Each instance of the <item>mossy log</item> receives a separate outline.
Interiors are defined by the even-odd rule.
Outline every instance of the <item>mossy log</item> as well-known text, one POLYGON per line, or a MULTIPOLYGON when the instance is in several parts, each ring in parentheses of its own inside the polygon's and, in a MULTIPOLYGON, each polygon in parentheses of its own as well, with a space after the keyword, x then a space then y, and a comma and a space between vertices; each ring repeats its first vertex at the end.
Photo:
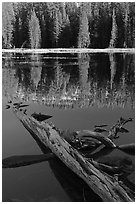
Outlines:
POLYGON ((59 132, 55 130, 55 128, 46 122, 40 122, 35 119, 34 118, 23 113, 18 110, 20 109, 15 108, 13 110, 17 117, 28 131, 35 136, 38 140, 52 151, 65 165, 85 181, 94 192, 101 197, 104 202, 133 202, 134 200, 128 192, 127 187, 122 184, 116 179, 110 176, 104 172, 97 169, 92 163, 73 147, 62 137, 60 136, 59 132))

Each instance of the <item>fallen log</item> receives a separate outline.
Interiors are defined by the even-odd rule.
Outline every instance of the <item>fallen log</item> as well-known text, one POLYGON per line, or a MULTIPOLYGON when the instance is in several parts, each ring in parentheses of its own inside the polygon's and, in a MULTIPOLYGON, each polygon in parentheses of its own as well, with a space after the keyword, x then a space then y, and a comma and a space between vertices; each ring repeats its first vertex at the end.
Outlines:
POLYGON ((51 150, 64 164, 80 177, 84 180, 95 193, 101 197, 103 201, 108 202, 132 202, 134 201, 134 197, 127 192, 131 192, 126 190, 124 190, 128 188, 125 186, 123 187, 124 184, 121 185, 121 182, 105 173, 105 172, 98 170, 88 159, 83 156, 63 138, 60 135, 58 131, 46 122, 42 122, 42 123, 38 121, 32 117, 22 113, 16 108, 13 109, 13 110, 17 117, 28 131, 36 137, 40 142, 51 150))
POLYGON ((77 135, 77 136, 79 139, 83 139, 86 140, 87 138, 93 140, 91 139, 95 139, 102 142, 99 145, 99 146, 103 144, 109 149, 109 148, 112 149, 116 148, 126 153, 131 155, 135 155, 135 145, 134 143, 121 145, 119 146, 115 145, 115 143, 108 137, 107 137, 101 133, 95 132, 96 131, 87 130, 84 130, 80 131, 76 131, 77 135))
POLYGON ((89 138, 87 137, 92 138, 93 138, 98 140, 102 142, 101 143, 105 145, 106 147, 111 148, 116 148, 116 146, 112 141, 112 140, 107 137, 106 137, 101 133, 96 132, 89 130, 81 130, 83 131, 79 131, 75 132, 79 135, 76 135, 80 138, 89 138))

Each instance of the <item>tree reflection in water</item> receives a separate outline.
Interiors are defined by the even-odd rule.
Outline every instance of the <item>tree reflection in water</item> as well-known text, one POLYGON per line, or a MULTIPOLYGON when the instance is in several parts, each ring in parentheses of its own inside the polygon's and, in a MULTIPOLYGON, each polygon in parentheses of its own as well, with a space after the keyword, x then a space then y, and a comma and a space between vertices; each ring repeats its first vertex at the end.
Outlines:
POLYGON ((5 96, 12 98, 16 97, 16 99, 27 101, 34 101, 47 105, 45 106, 64 108, 85 107, 97 105, 98 107, 111 106, 123 107, 128 105, 134 108, 134 86, 135 82, 134 73, 134 55, 130 54, 78 54, 77 58, 69 57, 64 60, 63 56, 57 55, 53 58, 44 58, 44 55, 31 54, 33 55, 10 56, 10 61, 8 56, 3 57, 3 92, 5 96))

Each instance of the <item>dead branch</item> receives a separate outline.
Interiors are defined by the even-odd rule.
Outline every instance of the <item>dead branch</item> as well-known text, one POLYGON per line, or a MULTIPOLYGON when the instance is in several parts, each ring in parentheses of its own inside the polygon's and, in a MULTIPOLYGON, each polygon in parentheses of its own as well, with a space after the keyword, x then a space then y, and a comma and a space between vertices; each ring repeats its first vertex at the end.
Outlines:
POLYGON ((88 138, 92 138, 98 140, 107 147, 110 148, 116 148, 116 146, 112 140, 100 133, 95 132, 90 130, 83 130, 81 131, 77 131, 78 137, 80 138, 84 138, 84 139, 88 138))
POLYGON ((132 118, 126 119, 125 119, 121 117, 117 122, 115 125, 113 125, 108 134, 108 138, 112 140, 117 138, 120 137, 116 135, 120 132, 128 132, 128 130, 122 127, 128 122, 130 122, 134 120, 132 118))

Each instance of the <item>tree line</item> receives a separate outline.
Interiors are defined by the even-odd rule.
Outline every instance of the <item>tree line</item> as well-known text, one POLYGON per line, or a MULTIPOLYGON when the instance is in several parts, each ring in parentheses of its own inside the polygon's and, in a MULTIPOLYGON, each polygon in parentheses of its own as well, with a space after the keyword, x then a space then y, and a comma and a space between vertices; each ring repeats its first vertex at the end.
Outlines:
POLYGON ((109 48, 131 48, 135 47, 135 2, 87 2, 82 3, 70 2, 2 2, 2 48, 30 48, 34 49, 39 48, 109 48))

